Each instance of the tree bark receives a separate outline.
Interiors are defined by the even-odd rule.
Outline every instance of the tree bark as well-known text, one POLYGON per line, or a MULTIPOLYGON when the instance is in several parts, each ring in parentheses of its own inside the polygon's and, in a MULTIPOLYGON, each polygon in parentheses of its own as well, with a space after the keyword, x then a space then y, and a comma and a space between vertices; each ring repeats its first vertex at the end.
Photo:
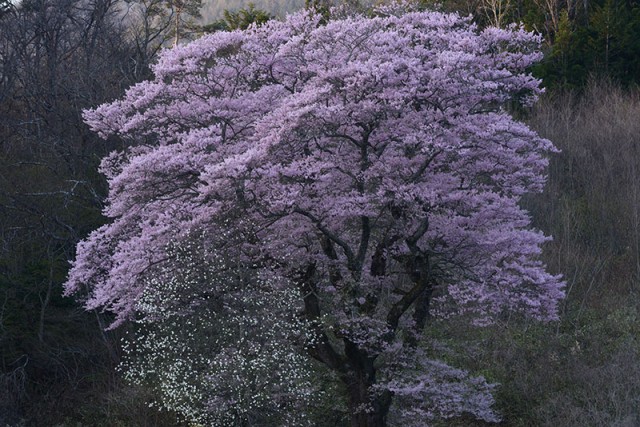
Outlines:
POLYGON ((386 420, 392 399, 391 393, 387 391, 375 394, 371 388, 376 385, 376 370, 374 366, 375 357, 369 355, 354 344, 345 340, 345 352, 348 360, 349 368, 342 378, 347 387, 352 427, 386 427, 386 420))

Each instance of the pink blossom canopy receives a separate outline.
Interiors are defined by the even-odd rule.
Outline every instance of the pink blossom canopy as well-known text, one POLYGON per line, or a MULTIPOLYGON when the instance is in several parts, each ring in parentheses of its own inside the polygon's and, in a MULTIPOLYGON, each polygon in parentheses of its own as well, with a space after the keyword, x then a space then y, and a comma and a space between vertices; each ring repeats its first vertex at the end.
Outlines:
MULTIPOLYGON (((216 33, 185 46, 166 51, 154 69, 156 79, 133 86, 123 99, 84 113, 87 123, 102 136, 116 135, 132 145, 126 153, 106 157, 101 168, 109 179, 110 191, 106 215, 114 220, 82 241, 66 287, 69 294, 90 284, 89 307, 104 306, 126 318, 140 292, 139 275, 150 265, 163 259, 162 247, 193 229, 221 227, 232 211, 255 224, 264 250, 291 267, 314 263, 327 274, 333 268, 361 284, 357 299, 398 287, 402 277, 390 271, 381 277, 370 272, 374 253, 399 262, 413 254, 422 254, 450 297, 461 307, 492 314, 505 309, 520 309, 542 319, 554 318, 563 283, 547 273, 537 258, 544 235, 529 229, 529 217, 517 204, 523 193, 540 191, 544 183, 545 153, 553 150, 552 145, 506 113, 503 106, 516 98, 529 103, 540 91, 537 81, 524 71, 539 58, 538 38, 520 29, 477 31, 466 19, 453 15, 422 12, 369 19, 349 18, 318 26, 318 17, 305 12, 246 31, 216 33), (322 242, 331 243, 331 256, 322 242)), ((328 293, 336 283, 322 279, 328 293)))

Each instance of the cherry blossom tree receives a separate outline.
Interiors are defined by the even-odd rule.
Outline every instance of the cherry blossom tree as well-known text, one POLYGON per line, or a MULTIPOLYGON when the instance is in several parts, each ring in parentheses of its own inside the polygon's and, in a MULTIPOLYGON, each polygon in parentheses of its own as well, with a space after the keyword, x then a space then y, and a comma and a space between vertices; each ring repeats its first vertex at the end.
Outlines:
POLYGON ((154 69, 155 79, 133 86, 122 99, 86 112, 85 121, 104 138, 119 138, 128 147, 103 159, 102 168, 111 188, 105 213, 112 220, 81 242, 66 287, 69 295, 90 286, 87 308, 101 307, 117 314, 113 328, 135 315, 158 266, 174 263, 169 247, 203 232, 230 238, 203 243, 217 253, 228 253, 257 274, 282 278, 300 294, 300 312, 314 337, 307 354, 333 371, 345 386, 353 426, 424 425, 431 419, 468 413, 490 422, 498 419, 491 407, 490 384, 428 357, 421 334, 430 316, 462 315, 481 325, 513 311, 544 321, 555 320, 564 282, 547 272, 538 257, 547 237, 531 228, 529 216, 518 204, 523 195, 543 190, 547 153, 554 151, 552 144, 509 115, 507 106, 532 104, 540 93, 539 82, 525 70, 539 59, 539 38, 517 27, 479 30, 467 19, 447 13, 386 10, 371 18, 356 16, 324 22, 320 16, 307 11, 243 31, 217 33, 165 52, 154 69))

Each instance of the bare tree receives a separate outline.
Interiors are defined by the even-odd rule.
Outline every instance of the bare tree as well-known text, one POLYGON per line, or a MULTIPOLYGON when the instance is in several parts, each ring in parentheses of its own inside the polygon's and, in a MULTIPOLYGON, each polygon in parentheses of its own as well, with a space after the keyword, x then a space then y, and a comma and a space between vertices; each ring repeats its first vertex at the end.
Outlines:
MULTIPOLYGON (((101 363, 110 364, 113 342, 100 332, 98 325, 87 319, 61 298, 61 288, 76 242, 92 228, 101 223, 102 200, 107 187, 95 172, 100 157, 113 149, 113 143, 102 141, 92 135, 82 120, 82 110, 115 98, 134 82, 144 77, 154 57, 153 39, 140 49, 127 33, 126 12, 118 0, 24 0, 17 5, 0 2, 0 395, 10 384, 29 387, 26 393, 10 393, 10 408, 3 410, 16 416, 32 417, 26 421, 38 424, 52 423, 52 419, 33 421, 38 417, 64 412, 59 406, 61 401, 69 402, 70 398, 61 394, 77 391, 87 370, 101 363), (78 335, 77 341, 69 340, 69 333, 78 335), (57 409, 47 414, 47 407, 57 409)), ((0 425, 4 423, 0 409, 0 425)))
POLYGON ((486 17, 488 24, 492 26, 499 27, 503 27, 507 22, 508 15, 511 10, 511 0, 482 0, 482 8, 486 17))

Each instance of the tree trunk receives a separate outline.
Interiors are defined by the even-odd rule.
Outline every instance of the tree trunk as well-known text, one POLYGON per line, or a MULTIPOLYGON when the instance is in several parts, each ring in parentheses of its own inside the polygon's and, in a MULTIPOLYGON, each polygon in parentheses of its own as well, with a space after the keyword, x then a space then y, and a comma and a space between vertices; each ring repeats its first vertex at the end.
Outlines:
POLYGON ((349 404, 351 415, 351 427, 382 427, 386 426, 386 419, 389 409, 391 401, 390 397, 381 396, 372 399, 369 392, 369 386, 362 383, 358 383, 348 387, 349 397, 349 404))
POLYGON ((350 368, 342 378, 347 388, 349 400, 349 407, 351 415, 351 427, 382 427, 386 426, 386 419, 391 403, 391 394, 387 391, 375 394, 372 393, 372 388, 376 383, 376 370, 374 366, 375 357, 370 356, 365 352, 357 348, 354 344, 347 341, 345 344, 345 352, 349 362, 350 368))

